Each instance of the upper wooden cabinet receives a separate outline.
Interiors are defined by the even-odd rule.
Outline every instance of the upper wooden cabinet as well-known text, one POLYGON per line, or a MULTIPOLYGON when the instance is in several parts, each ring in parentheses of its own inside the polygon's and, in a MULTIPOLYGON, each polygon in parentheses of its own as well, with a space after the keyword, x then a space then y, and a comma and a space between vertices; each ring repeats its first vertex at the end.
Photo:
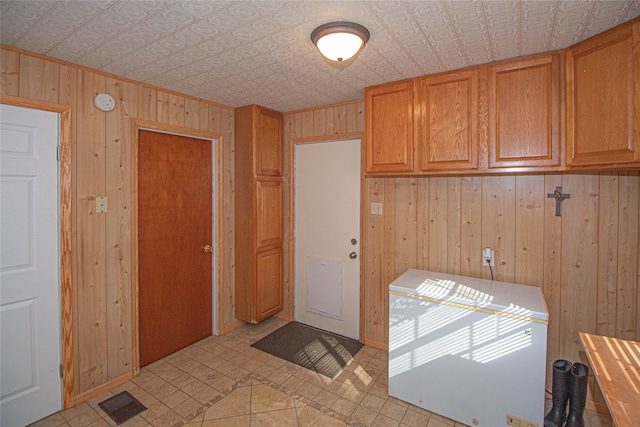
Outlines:
POLYGON ((236 141, 238 140, 237 135, 240 134, 243 146, 239 147, 244 153, 249 162, 243 160, 242 167, 249 167, 251 176, 282 176, 282 113, 256 105, 249 105, 235 109, 234 122, 242 124, 236 127, 236 141))
POLYGON ((489 66, 488 90, 489 98, 489 169, 500 168, 526 168, 557 167, 561 166, 560 100, 561 86, 561 57, 559 53, 554 53, 500 62, 489 66))
POLYGON ((415 175, 419 174, 535 172, 633 167, 640 167, 640 19, 636 19, 564 50, 497 62, 450 72, 365 88, 365 138, 364 143, 365 173, 369 175, 415 175))
POLYGON ((444 171, 472 169, 478 169, 479 69, 468 70, 433 76, 422 77, 415 80, 415 134, 416 156, 420 171, 444 171))
POLYGON ((255 148, 255 155, 256 159, 255 174, 260 176, 281 176, 282 172, 282 116, 280 113, 257 106, 252 106, 255 110, 254 115, 256 119, 254 125, 255 139, 260 142, 260 146, 255 148))
POLYGON ((238 110, 241 112, 236 114, 236 119, 240 116, 240 120, 244 122, 249 128, 253 134, 253 139, 257 142, 254 146, 254 174, 257 176, 282 176, 282 116, 279 112, 255 105, 251 105, 238 110))
POLYGON ((598 165, 607 165, 613 167, 640 165, 640 22, 634 25, 624 25, 584 41, 568 49, 567 54, 567 165, 571 167, 598 165))
POLYGON ((365 88, 365 172, 370 173, 401 172, 412 172, 413 166, 413 80, 407 80, 371 87, 365 88))

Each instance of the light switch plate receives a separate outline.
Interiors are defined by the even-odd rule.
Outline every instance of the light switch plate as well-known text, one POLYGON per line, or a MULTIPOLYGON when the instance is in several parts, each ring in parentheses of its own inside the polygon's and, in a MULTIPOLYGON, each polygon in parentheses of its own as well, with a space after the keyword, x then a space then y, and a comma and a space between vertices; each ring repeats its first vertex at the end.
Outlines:
POLYGON ((108 198, 106 197, 96 197, 96 210, 95 208, 96 213, 107 213, 108 211, 108 198))
POLYGON ((382 215, 382 203, 371 203, 371 214, 376 215, 382 215))

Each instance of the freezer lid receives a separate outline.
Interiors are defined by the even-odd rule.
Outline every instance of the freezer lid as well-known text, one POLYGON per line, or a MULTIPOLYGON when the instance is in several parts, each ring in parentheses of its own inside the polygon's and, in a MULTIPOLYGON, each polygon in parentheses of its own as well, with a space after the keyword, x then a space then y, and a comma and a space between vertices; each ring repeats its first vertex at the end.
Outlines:
POLYGON ((548 321, 548 313, 541 289, 537 287, 448 274, 414 269, 409 269, 389 285, 390 292, 397 294, 422 298, 429 301, 455 304, 471 308, 475 308, 548 321))

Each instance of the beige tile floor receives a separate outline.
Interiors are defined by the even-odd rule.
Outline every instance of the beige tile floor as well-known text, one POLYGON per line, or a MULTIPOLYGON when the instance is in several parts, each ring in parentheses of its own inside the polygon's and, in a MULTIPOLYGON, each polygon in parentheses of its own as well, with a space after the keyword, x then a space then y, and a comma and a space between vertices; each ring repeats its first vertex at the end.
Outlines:
MULTIPOLYGON (((368 346, 362 348, 351 362, 334 380, 252 348, 251 344, 286 323, 278 319, 269 319, 258 325, 245 325, 223 336, 209 337, 143 368, 138 377, 93 399, 52 415, 34 424, 39 427, 52 426, 114 426, 114 422, 98 407, 98 403, 126 389, 148 408, 122 426, 249 427, 323 426, 380 427, 416 426, 429 427, 459 427, 463 425, 387 396, 387 353, 368 346)), ((587 412, 586 421, 588 427, 611 427, 610 417, 587 412)))

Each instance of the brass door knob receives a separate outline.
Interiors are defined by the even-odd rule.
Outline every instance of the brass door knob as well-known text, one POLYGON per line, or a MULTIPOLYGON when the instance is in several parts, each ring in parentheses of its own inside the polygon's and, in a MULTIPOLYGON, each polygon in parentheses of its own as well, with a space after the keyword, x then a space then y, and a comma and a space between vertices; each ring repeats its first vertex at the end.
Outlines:
POLYGON ((211 245, 207 245, 202 247, 204 251, 204 252, 209 253, 213 253, 213 247, 211 245))

